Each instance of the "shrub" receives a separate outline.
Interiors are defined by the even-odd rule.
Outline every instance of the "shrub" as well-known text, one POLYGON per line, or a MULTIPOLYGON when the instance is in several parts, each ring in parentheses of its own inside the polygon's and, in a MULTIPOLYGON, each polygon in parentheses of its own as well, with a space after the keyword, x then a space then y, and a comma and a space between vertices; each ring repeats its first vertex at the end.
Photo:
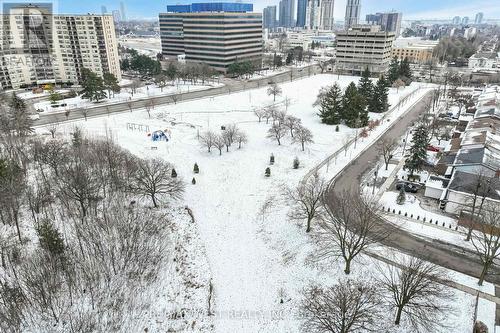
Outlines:
POLYGON ((199 168, 196 162, 194 165, 194 166, 193 170, 195 174, 198 174, 199 172, 199 168))
POLYGON ((194 186, 196 184, 196 180, 193 176, 192 183, 194 186))
POLYGON ((37 234, 39 239, 40 246, 51 254, 54 255, 63 255, 65 247, 63 238, 55 226, 49 221, 46 220, 41 222, 39 226, 36 229, 37 234))
POLYGON ((336 125, 335 130, 335 132, 339 132, 339 130, 340 130, 338 125, 336 125))
POLYGON ((293 167, 294 169, 298 169, 300 165, 300 162, 298 158, 296 156, 293 162, 293 167))
POLYGON ((176 170, 173 168, 171 173, 171 177, 173 178, 176 178, 177 176, 176 170))
POLYGON ((271 175, 271 171, 269 167, 267 167, 265 171, 265 175, 266 177, 270 177, 271 175))
POLYGON ((271 154, 270 159, 270 164, 273 165, 275 161, 275 158, 273 154, 271 154))

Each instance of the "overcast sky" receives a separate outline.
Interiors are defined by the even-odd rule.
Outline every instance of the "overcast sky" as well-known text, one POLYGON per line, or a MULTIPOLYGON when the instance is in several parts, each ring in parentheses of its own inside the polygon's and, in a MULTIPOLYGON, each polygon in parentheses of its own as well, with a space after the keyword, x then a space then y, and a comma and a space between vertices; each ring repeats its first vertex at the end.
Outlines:
MULTIPOLYGON (((403 19, 429 19, 433 18, 442 19, 450 19, 454 16, 467 16, 474 17, 476 13, 481 11, 485 13, 485 18, 500 18, 500 0, 387 0, 361 0, 362 4, 361 16, 363 19, 366 14, 378 11, 383 11, 394 10, 403 12, 403 19)), ((181 4, 195 2, 218 2, 211 0, 204 1, 202 0, 193 1, 177 0, 124 0, 128 18, 156 18, 161 11, 166 11, 166 4, 181 4)), ((120 0, 56 0, 55 2, 59 13, 100 13, 102 4, 106 6, 108 12, 119 8, 120 0)), ((254 1, 242 1, 254 3, 254 10, 261 11, 263 7, 278 4, 279 0, 256 0, 254 1)), ((343 20, 345 9, 346 0, 336 0, 335 7, 335 17, 340 20, 343 20)), ((229 2, 232 0, 220 0, 221 2, 229 2)), ((12 2, 18 2, 15 0, 8 0, 12 2)), ((32 0, 27 2, 37 2, 32 0)))

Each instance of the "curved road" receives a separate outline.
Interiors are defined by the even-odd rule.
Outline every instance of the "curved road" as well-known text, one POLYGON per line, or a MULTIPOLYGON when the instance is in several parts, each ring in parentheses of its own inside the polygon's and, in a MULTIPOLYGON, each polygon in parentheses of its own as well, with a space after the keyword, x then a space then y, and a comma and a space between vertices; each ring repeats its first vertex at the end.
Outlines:
MULTIPOLYGON (((380 227, 390 235, 381 242, 385 245, 394 248, 401 252, 411 255, 449 269, 475 277, 479 277, 482 267, 477 256, 473 251, 465 250, 454 245, 437 241, 429 241, 418 237, 406 231, 399 228, 390 222, 380 219, 380 227)), ((338 174, 329 189, 328 197, 347 191, 354 193, 360 193, 360 187, 363 175, 367 172, 375 167, 375 164, 380 160, 380 155, 376 148, 376 144, 380 141, 386 138, 397 138, 402 137, 408 128, 426 111, 426 107, 432 97, 431 91, 405 115, 396 121, 392 127, 357 158, 344 168, 342 172, 338 174)), ((493 267, 485 280, 496 284, 500 284, 500 269, 497 267, 493 267)))

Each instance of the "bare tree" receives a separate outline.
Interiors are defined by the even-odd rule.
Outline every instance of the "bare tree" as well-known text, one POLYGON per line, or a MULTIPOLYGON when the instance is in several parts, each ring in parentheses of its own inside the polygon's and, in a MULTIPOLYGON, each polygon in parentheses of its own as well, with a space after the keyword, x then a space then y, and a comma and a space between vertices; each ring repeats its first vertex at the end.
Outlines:
POLYGON ((88 111, 90 111, 86 108, 82 108, 81 111, 82 114, 85 120, 86 121, 87 121, 88 115, 88 111))
POLYGON ((282 110, 277 110, 274 114, 273 122, 275 122, 280 126, 285 126, 285 122, 287 115, 286 111, 282 110))
POLYGON ((126 103, 131 113, 133 110, 133 105, 132 101, 129 101, 126 103))
POLYGON ((170 96, 170 98, 174 104, 178 104, 177 103, 180 99, 180 95, 174 94, 170 96))
POLYGON ((281 126, 277 124, 273 124, 271 128, 268 131, 267 138, 274 139, 278 142, 278 145, 281 145, 281 139, 286 136, 287 132, 287 129, 283 126, 281 126))
POLYGON ((21 220, 21 212, 22 206, 26 192, 26 180, 24 171, 14 160, 4 161, 0 159, 2 170, 0 174, 0 219, 4 224, 11 225, 15 225, 19 241, 22 242, 20 226, 21 220))
POLYGON ((230 147, 231 146, 233 142, 234 143, 236 135, 237 134, 239 130, 236 124, 228 124, 224 126, 225 130, 224 131, 224 136, 226 137, 230 147))
POLYGON ((276 113, 277 114, 279 110, 277 106, 273 104, 265 108, 265 111, 264 118, 266 118, 266 124, 270 123, 269 122, 269 119, 273 119, 273 122, 276 117, 276 113))
POLYGON ((301 183, 294 189, 287 188, 285 191, 285 195, 292 205, 289 215, 290 218, 296 220, 306 220, 306 232, 310 232, 311 228, 311 222, 316 218, 320 216, 323 210, 322 200, 323 193, 325 192, 327 185, 324 179, 319 176, 317 172, 313 176, 309 177, 305 183, 301 183))
POLYGON ((55 139, 56 134, 59 128, 59 123, 56 122, 48 125, 47 129, 51 135, 52 139, 55 139))
POLYGON ((425 332, 436 332, 439 327, 442 327, 444 320, 449 314, 452 295, 449 289, 443 286, 442 282, 446 280, 446 270, 432 264, 413 257, 403 260, 395 267, 391 265, 381 268, 378 283, 386 292, 385 301, 390 308, 396 312, 394 324, 399 325, 403 322, 418 331, 425 332))
POLYGON ((483 266, 479 279, 478 284, 482 285, 490 268, 500 256, 500 204, 491 202, 492 203, 486 203, 478 220, 479 235, 472 237, 472 243, 476 252, 480 259, 483 266))
POLYGON ((215 140, 217 135, 212 131, 210 130, 208 130, 199 135, 199 140, 201 144, 201 145, 207 148, 209 153, 211 152, 211 150, 214 146, 215 140))
POLYGON ((383 157, 385 165, 385 170, 388 170, 388 166, 391 159, 392 159, 393 153, 393 152, 396 148, 398 144, 396 140, 386 138, 377 143, 377 150, 379 154, 383 157))
POLYGON ((259 123, 260 123, 262 119, 265 115, 266 111, 262 109, 256 109, 254 112, 254 113, 258 118, 259 123))
POLYGON ((136 95, 137 90, 141 85, 141 81, 138 79, 133 79, 131 85, 130 85, 132 97, 135 93, 136 95))
POLYGON ((294 136, 294 131, 301 123, 301 119, 298 118, 293 116, 287 115, 284 120, 284 125, 289 129, 291 137, 293 138, 294 136))
POLYGON ((137 169, 135 172, 133 182, 131 186, 132 191, 138 194, 151 198, 153 204, 155 208, 168 197, 175 199, 181 198, 184 191, 184 183, 178 178, 172 178, 171 173, 172 165, 160 159, 151 159, 147 160, 139 160, 137 164, 137 169))
POLYGON ((296 143, 300 143, 303 151, 305 150, 305 143, 309 144, 314 143, 313 138, 312 132, 308 129, 299 124, 294 128, 293 132, 296 135, 292 137, 292 142, 296 143))
POLYGON ((273 96, 273 100, 276 101, 276 96, 280 96, 282 94, 282 90, 277 84, 273 82, 268 88, 267 91, 267 93, 270 97, 271 95, 273 96))
POLYGON ((246 134, 240 130, 240 131, 237 132, 236 137, 236 141, 238 144, 238 149, 241 149, 242 145, 247 143, 248 142, 248 138, 246 134))
POLYGON ((225 136, 218 134, 220 135, 215 135, 214 141, 213 142, 213 146, 219 150, 219 155, 222 155, 222 151, 223 149, 226 145, 226 141, 224 137, 225 136))
POLYGON ((382 228, 378 227, 377 220, 378 218, 375 212, 377 208, 374 203, 353 193, 345 192, 339 195, 334 194, 324 204, 326 209, 319 224, 320 227, 317 233, 317 242, 319 246, 318 259, 337 258, 343 258, 345 265, 344 273, 350 274, 352 261, 361 253, 380 240, 387 235, 382 228))
POLYGON ((381 306, 380 296, 375 285, 359 281, 347 280, 339 282, 331 287, 323 288, 314 286, 309 288, 304 291, 301 307, 301 313, 304 319, 303 328, 305 332, 355 333, 375 332, 380 330, 381 306))
POLYGON ((321 73, 325 73, 324 72, 328 67, 329 65, 333 64, 333 61, 335 60, 329 60, 325 61, 319 61, 318 64, 319 68, 320 66, 321 72, 321 73))

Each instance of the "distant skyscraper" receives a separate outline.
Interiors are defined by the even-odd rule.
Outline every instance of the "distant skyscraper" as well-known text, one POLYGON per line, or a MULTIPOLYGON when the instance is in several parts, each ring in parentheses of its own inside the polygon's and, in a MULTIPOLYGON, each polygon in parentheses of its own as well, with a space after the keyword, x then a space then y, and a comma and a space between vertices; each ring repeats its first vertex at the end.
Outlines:
POLYGON ((345 29, 347 30, 350 28, 359 24, 359 20, 361 8, 361 0, 347 0, 345 19, 345 29))
POLYGON ((372 25, 377 25, 381 26, 381 31, 392 32, 396 33, 396 38, 399 37, 401 28, 402 17, 402 13, 389 12, 391 13, 379 13, 366 15, 366 20, 367 24, 372 25))
POLYGON ((320 21, 321 9, 320 4, 321 0, 308 0, 306 11, 306 22, 305 24, 308 29, 317 29, 319 28, 321 23, 320 21))
POLYGON ((480 12, 476 14, 475 19, 475 24, 482 24, 483 18, 484 18, 484 14, 481 12, 480 12))
POLYGON ((124 21, 128 20, 127 19, 125 8, 124 2, 122 0, 120 3, 121 19, 124 21))
POLYGON ((461 20, 460 16, 455 16, 452 21, 452 24, 456 25, 460 24, 461 20))
POLYGON ((118 10, 113 10, 112 13, 113 19, 115 23, 121 22, 121 16, 122 18, 120 11, 118 10))
POLYGON ((299 27, 304 27, 306 24, 306 16, 308 0, 298 0, 297 5, 297 22, 296 26, 299 27))
POLYGON ((295 1, 293 0, 281 0, 279 4, 279 26, 284 27, 294 27, 295 25, 294 17, 295 7, 295 1))
POLYGON ((462 23, 463 25, 467 25, 469 22, 469 17, 466 16, 462 18, 462 23))
POLYGON ((269 6, 263 9, 263 27, 269 29, 274 29, 276 26, 276 21, 277 7, 275 6, 269 6))
POLYGON ((322 0, 321 3, 321 29, 328 30, 333 30, 334 26, 334 0, 322 0))
POLYGON ((102 5, 104 6, 101 6, 101 11, 102 15, 103 15, 107 14, 107 10, 106 6, 102 5))

